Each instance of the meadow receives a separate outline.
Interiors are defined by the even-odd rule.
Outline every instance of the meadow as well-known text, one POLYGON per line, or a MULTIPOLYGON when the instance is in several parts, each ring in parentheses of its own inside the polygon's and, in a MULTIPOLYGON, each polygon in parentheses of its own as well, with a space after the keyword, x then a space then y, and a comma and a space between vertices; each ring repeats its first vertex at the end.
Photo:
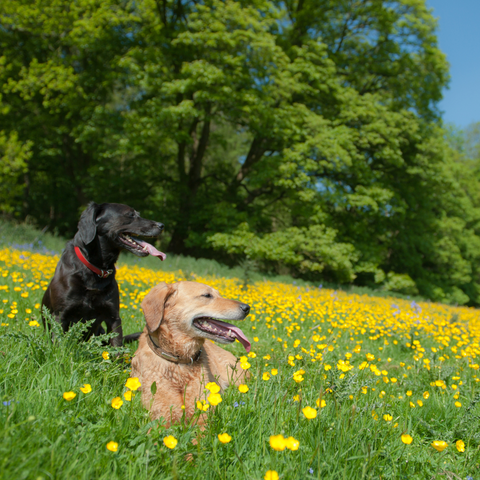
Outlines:
POLYGON ((208 408, 209 422, 203 433, 186 423, 166 429, 158 421, 152 422, 141 404, 141 392, 128 383, 131 359, 137 344, 116 350, 103 346, 99 338, 86 343, 77 341, 82 332, 77 328, 51 342, 44 331, 40 317, 40 301, 59 258, 47 250, 43 253, 19 246, 0 249, 0 478, 5 479, 235 479, 385 479, 480 478, 480 318, 478 310, 412 300, 348 293, 316 286, 260 279, 246 284, 244 280, 215 274, 202 276, 183 271, 168 259, 163 265, 129 259, 118 264, 117 277, 121 291, 121 314, 126 334, 144 329, 140 303, 151 287, 161 281, 172 282, 189 278, 212 285, 224 295, 251 304, 251 314, 240 326, 253 345, 249 355, 238 342, 228 347, 239 359, 239 368, 249 369, 251 376, 244 388, 228 387, 217 406, 208 408))

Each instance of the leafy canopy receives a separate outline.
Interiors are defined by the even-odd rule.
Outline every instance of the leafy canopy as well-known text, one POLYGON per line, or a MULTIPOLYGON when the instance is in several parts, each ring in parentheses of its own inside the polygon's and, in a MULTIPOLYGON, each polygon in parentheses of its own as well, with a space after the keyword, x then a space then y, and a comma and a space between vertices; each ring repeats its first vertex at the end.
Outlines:
POLYGON ((461 172, 465 159, 440 124, 437 104, 448 78, 448 65, 436 42, 436 23, 423 0, 378 0, 218 1, 157 0, 125 1, 7 0, 0 5, 0 145, 1 205, 3 212, 20 217, 30 216, 39 224, 69 235, 74 232, 79 212, 88 200, 125 202, 166 223, 169 249, 177 253, 214 257, 233 263, 248 257, 262 268, 341 283, 353 283, 426 295, 435 300, 475 304, 479 303, 478 249, 478 169, 468 176, 461 172))

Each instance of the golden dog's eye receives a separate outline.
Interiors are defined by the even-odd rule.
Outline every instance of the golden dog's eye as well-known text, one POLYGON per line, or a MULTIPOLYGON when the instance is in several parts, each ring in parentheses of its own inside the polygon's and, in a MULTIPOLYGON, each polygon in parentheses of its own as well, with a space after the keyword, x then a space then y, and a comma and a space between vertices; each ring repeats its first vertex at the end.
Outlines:
POLYGON ((204 297, 207 298, 213 298, 213 297, 210 293, 207 293, 200 295, 204 297))

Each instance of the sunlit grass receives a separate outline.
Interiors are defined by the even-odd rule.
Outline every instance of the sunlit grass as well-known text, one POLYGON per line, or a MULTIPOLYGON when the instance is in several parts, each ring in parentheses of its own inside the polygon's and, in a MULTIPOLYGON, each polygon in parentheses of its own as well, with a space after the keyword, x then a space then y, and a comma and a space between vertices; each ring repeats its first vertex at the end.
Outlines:
MULTIPOLYGON (((453 472, 462 478, 479 476, 480 416, 479 362, 480 319, 478 310, 388 298, 355 295, 332 290, 265 281, 242 288, 242 279, 197 276, 195 280, 215 286, 225 297, 241 299, 252 306, 252 312, 241 327, 252 342, 252 353, 247 357, 238 342, 229 349, 251 367, 252 378, 241 389, 231 387, 222 393, 222 402, 206 411, 211 416, 205 432, 181 424, 166 430, 149 421, 148 414, 141 406, 140 395, 124 386, 129 376, 129 357, 100 346, 86 345, 69 339, 52 345, 44 336, 39 313, 41 298, 59 257, 11 249, 0 250, 0 289, 1 329, 0 350, 1 371, 0 386, 2 428, 0 478, 245 478, 258 479, 277 474, 283 479, 334 478, 428 478, 453 472)), ((121 292, 121 313, 126 334, 141 330, 144 322, 139 305, 150 288, 161 281, 171 282, 186 279, 182 270, 169 272, 143 268, 142 263, 118 266, 117 277, 121 292)))

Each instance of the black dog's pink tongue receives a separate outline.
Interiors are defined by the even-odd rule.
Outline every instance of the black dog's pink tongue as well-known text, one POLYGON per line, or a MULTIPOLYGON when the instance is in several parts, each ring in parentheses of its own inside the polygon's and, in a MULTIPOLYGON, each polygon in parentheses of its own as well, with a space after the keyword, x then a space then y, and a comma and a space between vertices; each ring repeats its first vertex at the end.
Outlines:
POLYGON ((234 326, 228 323, 216 320, 209 319, 209 323, 216 325, 221 328, 230 330, 234 335, 237 340, 244 346, 245 350, 249 353, 251 348, 251 344, 246 337, 240 328, 234 326))
POLYGON ((144 241, 139 239, 135 239, 135 241, 143 247, 145 247, 150 255, 160 258, 161 261, 165 260, 166 256, 166 254, 156 249, 155 247, 144 241))

